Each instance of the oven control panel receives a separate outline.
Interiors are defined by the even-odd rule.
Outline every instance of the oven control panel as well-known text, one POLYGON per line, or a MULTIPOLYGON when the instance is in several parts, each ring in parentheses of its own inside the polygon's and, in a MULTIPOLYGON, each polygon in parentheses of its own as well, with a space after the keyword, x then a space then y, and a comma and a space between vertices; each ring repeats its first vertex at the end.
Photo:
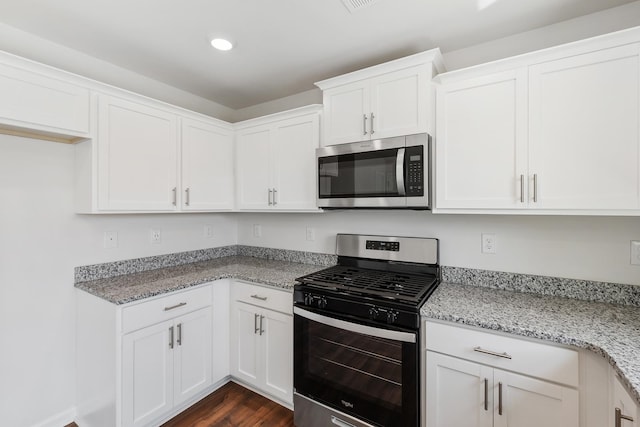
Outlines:
POLYGON ((327 300, 324 296, 316 295, 309 293, 305 293, 304 296, 304 304, 307 306, 312 307, 316 307, 322 309, 326 308, 327 304, 327 300))

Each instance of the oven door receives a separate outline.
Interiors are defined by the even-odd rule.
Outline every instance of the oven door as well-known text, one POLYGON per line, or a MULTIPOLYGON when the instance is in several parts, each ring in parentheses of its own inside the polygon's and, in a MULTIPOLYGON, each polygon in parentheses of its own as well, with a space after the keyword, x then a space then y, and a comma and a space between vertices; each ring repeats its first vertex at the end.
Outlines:
POLYGON ((373 425, 391 427, 410 427, 419 425, 419 400, 418 333, 393 330, 365 325, 328 316, 321 312, 294 307, 294 384, 295 392, 323 405, 330 407, 373 425))

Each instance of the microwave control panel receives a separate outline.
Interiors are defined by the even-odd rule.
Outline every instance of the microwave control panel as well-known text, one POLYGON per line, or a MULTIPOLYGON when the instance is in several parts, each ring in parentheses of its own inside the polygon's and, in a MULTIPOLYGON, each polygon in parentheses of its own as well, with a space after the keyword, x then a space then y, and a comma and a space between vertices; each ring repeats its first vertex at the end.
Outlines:
POLYGON ((406 192, 406 196, 424 196, 424 159, 423 146, 413 146, 411 147, 406 147, 405 155, 406 179, 405 188, 406 192))

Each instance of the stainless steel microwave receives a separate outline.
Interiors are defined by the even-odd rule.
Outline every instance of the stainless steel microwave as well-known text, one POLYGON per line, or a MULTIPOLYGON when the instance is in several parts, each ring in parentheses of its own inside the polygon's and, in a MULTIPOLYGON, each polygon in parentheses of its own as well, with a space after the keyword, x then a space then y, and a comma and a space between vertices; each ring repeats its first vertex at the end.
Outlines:
POLYGON ((429 174, 429 152, 430 136, 425 133, 413 135, 324 147, 316 150, 318 182, 317 207, 338 209, 351 208, 389 208, 430 209, 429 174))

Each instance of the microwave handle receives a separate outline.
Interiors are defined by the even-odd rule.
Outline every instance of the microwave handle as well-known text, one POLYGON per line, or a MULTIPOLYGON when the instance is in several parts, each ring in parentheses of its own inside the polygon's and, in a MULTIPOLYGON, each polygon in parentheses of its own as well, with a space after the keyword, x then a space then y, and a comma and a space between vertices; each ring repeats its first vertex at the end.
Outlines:
POLYGON ((405 148, 401 148, 397 150, 396 165, 396 175, 398 194, 400 196, 406 196, 404 177, 405 153, 405 148))

